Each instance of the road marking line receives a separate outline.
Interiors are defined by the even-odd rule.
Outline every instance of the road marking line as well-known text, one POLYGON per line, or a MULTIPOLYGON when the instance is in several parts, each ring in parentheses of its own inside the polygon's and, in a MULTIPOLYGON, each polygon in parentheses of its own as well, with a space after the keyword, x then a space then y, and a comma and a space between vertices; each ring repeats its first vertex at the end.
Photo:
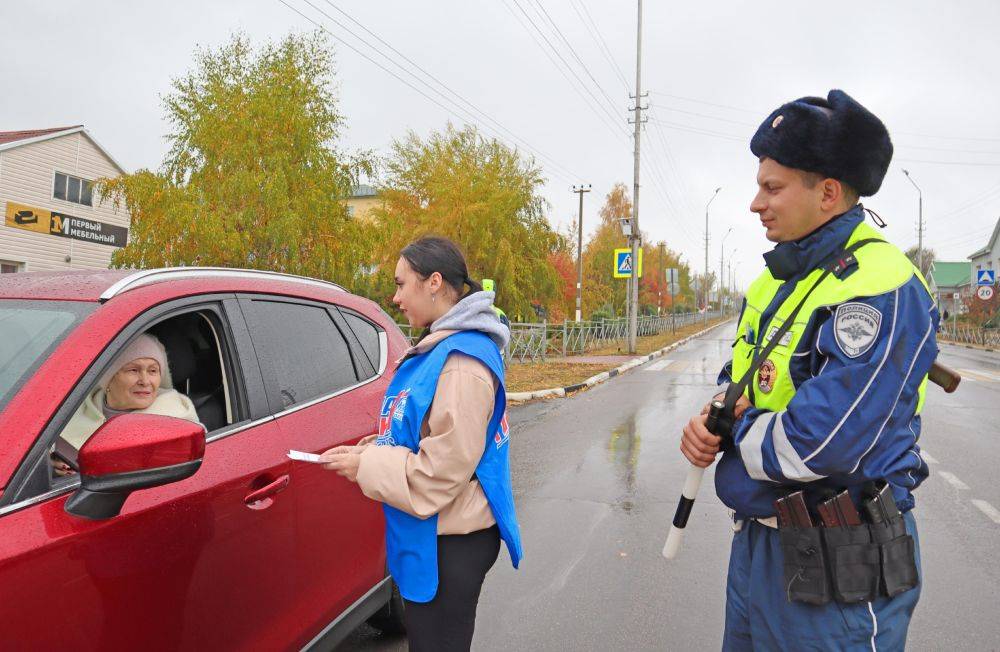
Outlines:
POLYGON ((970 490, 969 486, 964 483, 958 477, 951 473, 946 471, 938 471, 939 475, 954 487, 959 490, 970 490))
POLYGON ((972 503, 982 512, 995 523, 1000 524, 1000 511, 999 511, 989 503, 985 501, 977 499, 972 499, 972 503))
POLYGON ((644 370, 650 372, 660 371, 664 369, 669 366, 672 361, 668 359, 664 359, 647 366, 644 370))
POLYGON ((693 362, 689 360, 674 360, 668 370, 679 373, 684 372, 693 362))
POLYGON ((939 462, 925 450, 921 450, 920 453, 925 462, 929 464, 935 464, 939 462))
POLYGON ((999 377, 988 371, 983 370, 959 369, 960 373, 962 376, 974 381, 991 382, 1000 382, 1000 377, 999 377))

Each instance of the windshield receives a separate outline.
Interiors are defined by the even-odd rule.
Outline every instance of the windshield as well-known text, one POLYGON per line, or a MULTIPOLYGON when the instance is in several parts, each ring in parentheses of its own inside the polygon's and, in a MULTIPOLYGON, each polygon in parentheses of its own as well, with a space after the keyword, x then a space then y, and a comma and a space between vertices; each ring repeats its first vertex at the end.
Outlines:
POLYGON ((96 309, 97 304, 76 302, 51 301, 0 300, 0 410, 4 409, 8 402, 75 325, 96 309))

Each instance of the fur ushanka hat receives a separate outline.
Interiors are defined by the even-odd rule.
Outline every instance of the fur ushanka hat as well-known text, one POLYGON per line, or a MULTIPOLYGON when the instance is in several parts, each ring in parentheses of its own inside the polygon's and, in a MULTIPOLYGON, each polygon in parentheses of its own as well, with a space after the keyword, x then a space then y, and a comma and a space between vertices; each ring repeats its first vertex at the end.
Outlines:
POLYGON ((826 99, 815 97, 804 97, 785 104, 770 114, 753 136, 750 146, 751 152, 759 158, 770 158, 784 166, 820 174, 847 183, 862 196, 870 196, 878 191, 892 158, 893 147, 885 125, 873 114, 842 90, 831 90, 826 99))

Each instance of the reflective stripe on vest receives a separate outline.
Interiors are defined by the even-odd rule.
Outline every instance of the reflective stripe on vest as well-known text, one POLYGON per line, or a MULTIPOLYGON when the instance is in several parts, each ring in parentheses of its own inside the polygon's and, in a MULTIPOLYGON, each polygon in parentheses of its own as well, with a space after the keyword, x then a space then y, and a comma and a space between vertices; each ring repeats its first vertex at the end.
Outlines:
MULTIPOLYGON (((863 239, 880 240, 863 246, 854 253, 859 268, 841 280, 831 273, 809 296, 789 330, 754 375, 747 392, 755 407, 775 412, 784 411, 796 392, 789 370, 791 359, 815 311, 825 307, 833 307, 854 299, 881 295, 903 286, 915 273, 926 289, 927 285, 919 272, 898 248, 883 240, 873 228, 863 222, 857 226, 844 246, 848 246, 863 239), (760 391, 762 377, 769 392, 760 391)), ((822 268, 817 268, 798 281, 794 290, 782 303, 769 322, 763 326, 767 331, 761 335, 760 318, 785 282, 775 279, 767 268, 753 283, 747 292, 744 313, 737 330, 737 339, 734 347, 731 378, 739 380, 750 367, 757 343, 763 348, 823 272, 822 268)), ((927 380, 926 375, 919 387, 918 414, 922 408, 927 380)))

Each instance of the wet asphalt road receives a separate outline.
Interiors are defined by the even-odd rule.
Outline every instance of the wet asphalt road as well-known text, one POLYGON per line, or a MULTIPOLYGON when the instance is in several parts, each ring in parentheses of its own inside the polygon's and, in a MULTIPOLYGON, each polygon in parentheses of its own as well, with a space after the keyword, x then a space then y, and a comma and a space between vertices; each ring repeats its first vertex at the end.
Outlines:
MULTIPOLYGON (((649 364, 573 398, 533 404, 512 409, 512 472, 526 556, 519 570, 513 571, 505 552, 487 578, 479 606, 475 650, 719 650, 722 638, 725 578, 731 529, 727 511, 714 495, 712 469, 708 472, 689 524, 681 557, 669 563, 659 555, 688 465, 677 449, 680 427, 711 395, 717 372, 729 350, 731 323, 649 364)), ((910 650, 1000 650, 1000 565, 1000 483, 996 482, 1000 460, 1000 354, 942 345, 942 362, 963 371, 963 384, 953 396, 929 387, 921 443, 930 460, 931 476, 916 493, 924 576, 922 596, 910 628, 910 650)), ((406 650, 405 640, 383 637, 364 626, 340 648, 347 650, 406 650)))

